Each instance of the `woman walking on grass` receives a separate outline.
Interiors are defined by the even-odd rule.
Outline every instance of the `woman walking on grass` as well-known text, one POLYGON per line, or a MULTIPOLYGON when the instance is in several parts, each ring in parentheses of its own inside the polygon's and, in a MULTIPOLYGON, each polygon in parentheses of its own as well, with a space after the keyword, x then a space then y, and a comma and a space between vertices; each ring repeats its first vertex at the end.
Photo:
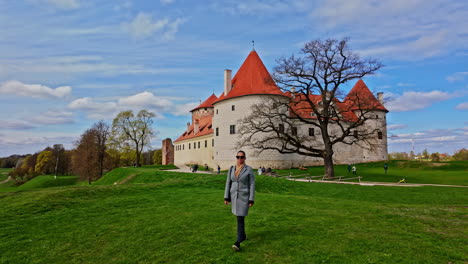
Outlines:
POLYGON ((246 156, 245 151, 239 150, 236 156, 237 161, 235 166, 231 166, 228 172, 225 189, 224 198, 224 202, 227 206, 231 201, 232 213, 237 216, 237 240, 231 247, 236 251, 240 251, 240 244, 246 239, 245 226, 245 218, 248 214, 249 207, 252 207, 254 203, 255 191, 255 178, 254 173, 251 167, 245 164, 246 156))

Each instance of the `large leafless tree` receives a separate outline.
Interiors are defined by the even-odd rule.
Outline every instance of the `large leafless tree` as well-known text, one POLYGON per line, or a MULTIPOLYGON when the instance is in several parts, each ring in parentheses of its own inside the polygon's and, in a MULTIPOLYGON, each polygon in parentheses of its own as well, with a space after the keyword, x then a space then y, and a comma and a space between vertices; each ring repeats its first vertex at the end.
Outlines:
POLYGON ((148 145, 153 134, 152 125, 155 114, 143 109, 135 116, 132 110, 120 112, 113 121, 112 128, 112 140, 120 146, 132 146, 136 153, 136 161, 135 166, 140 167, 141 165, 140 160, 144 147, 148 145))
POLYGON ((325 173, 328 177, 334 177, 333 158, 333 146, 338 143, 349 144, 361 144, 372 135, 375 136, 375 131, 361 129, 358 135, 354 134, 356 130, 360 129, 369 118, 368 112, 374 110, 367 98, 359 98, 358 94, 348 95, 347 102, 342 102, 343 93, 342 88, 345 83, 374 73, 383 66, 378 60, 370 58, 363 59, 349 48, 347 39, 337 40, 333 39, 308 41, 298 54, 278 59, 272 75, 273 79, 281 90, 285 93, 285 97, 277 96, 269 98, 263 103, 253 106, 252 113, 241 121, 239 145, 254 148, 258 154, 266 150, 275 150, 281 153, 295 153, 306 156, 323 158, 325 173), (311 140, 310 136, 297 133, 297 126, 306 125, 320 131, 321 142, 311 140), (348 113, 353 112, 354 116, 348 113))

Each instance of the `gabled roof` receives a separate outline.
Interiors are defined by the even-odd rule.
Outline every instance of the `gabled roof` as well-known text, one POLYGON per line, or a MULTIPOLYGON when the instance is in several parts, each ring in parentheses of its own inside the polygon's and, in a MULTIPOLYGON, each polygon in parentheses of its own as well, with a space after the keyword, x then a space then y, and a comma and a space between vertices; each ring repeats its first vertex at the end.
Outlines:
POLYGON ((282 91, 277 86, 255 50, 250 52, 250 53, 237 72, 231 82, 232 87, 227 95, 222 94, 214 103, 231 98, 247 95, 258 94, 266 94, 283 95, 282 91))
MULTIPOLYGON (((318 119, 314 114, 313 116, 313 111, 310 105, 306 99, 304 94, 297 93, 294 98, 292 98, 290 105, 296 115, 301 117, 305 119, 318 119)), ((336 109, 345 121, 354 122, 358 120, 357 116, 354 113, 349 106, 339 101, 338 99, 334 98, 333 101, 336 107, 336 109)), ((308 96, 310 101, 317 105, 322 101, 322 95, 317 95, 312 94, 308 96)), ((286 95, 291 96, 291 93, 287 92, 286 95)), ((291 113, 293 116, 295 115, 291 113)))
POLYGON ((383 111, 388 112, 388 111, 375 97, 366 85, 362 80, 358 80, 357 82, 345 98, 344 103, 351 106, 351 110, 360 110, 358 109, 367 110, 379 110, 383 111))
POLYGON ((190 111, 191 112, 192 112, 198 109, 203 108, 213 108, 213 102, 217 100, 219 98, 214 94, 213 94, 198 106, 190 111))
POLYGON ((205 116, 198 120, 198 122, 199 130, 197 134, 194 134, 194 128, 195 124, 191 124, 189 128, 178 138, 173 142, 176 142, 181 141, 198 137, 211 134, 213 133, 212 122, 212 117, 211 115, 209 116, 205 116))

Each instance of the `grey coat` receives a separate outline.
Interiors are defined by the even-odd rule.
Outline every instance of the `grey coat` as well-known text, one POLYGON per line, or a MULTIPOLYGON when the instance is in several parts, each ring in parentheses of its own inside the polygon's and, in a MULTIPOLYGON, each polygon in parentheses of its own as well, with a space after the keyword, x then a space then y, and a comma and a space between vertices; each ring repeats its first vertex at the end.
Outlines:
POLYGON ((245 164, 244 167, 241 171, 239 175, 238 180, 235 176, 235 166, 231 166, 228 172, 225 189, 224 199, 231 202, 232 209, 232 213, 237 216, 247 216, 249 208, 249 201, 254 202, 255 194, 255 176, 253 171, 251 167, 245 164))

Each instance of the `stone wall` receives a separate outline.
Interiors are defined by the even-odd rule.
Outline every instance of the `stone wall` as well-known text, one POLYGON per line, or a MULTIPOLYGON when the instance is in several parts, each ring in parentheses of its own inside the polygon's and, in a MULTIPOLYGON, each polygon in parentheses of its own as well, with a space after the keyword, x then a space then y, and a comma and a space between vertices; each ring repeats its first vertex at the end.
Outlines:
POLYGON ((162 141, 162 165, 165 165, 174 164, 174 144, 173 146, 172 141, 170 138, 166 138, 166 139, 162 141))

